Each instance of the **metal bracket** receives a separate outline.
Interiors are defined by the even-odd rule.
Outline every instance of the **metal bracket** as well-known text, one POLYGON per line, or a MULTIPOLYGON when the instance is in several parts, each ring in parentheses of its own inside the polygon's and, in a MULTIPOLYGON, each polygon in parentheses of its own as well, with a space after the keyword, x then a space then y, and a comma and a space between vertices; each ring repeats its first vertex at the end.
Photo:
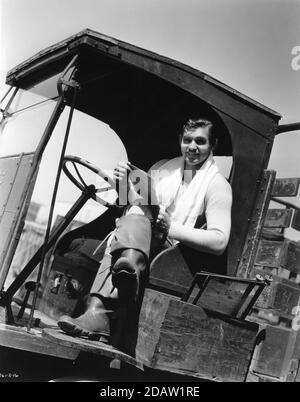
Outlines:
POLYGON ((60 96, 66 90, 63 88, 64 84, 67 88, 71 88, 75 90, 79 90, 80 88, 79 84, 74 79, 74 75, 76 74, 77 68, 78 55, 75 55, 60 76, 57 81, 57 89, 60 96), (71 71, 70 75, 70 79, 66 79, 67 74, 71 71), (70 70, 73 69, 72 71, 70 70))
POLYGON ((256 280, 246 279, 234 277, 215 274, 202 271, 203 272, 196 273, 194 277, 191 285, 189 289, 186 293, 181 300, 187 302, 191 295, 196 285, 198 284, 199 290, 192 302, 192 304, 196 305, 203 294, 211 279, 217 279, 225 281, 237 282, 236 283, 246 284, 247 286, 245 290, 232 315, 233 318, 244 320, 249 313, 265 287, 271 283, 271 279, 268 277, 264 278, 260 275, 257 275, 256 280), (251 293, 256 287, 256 289, 254 294, 251 299, 245 307, 245 305, 251 293))

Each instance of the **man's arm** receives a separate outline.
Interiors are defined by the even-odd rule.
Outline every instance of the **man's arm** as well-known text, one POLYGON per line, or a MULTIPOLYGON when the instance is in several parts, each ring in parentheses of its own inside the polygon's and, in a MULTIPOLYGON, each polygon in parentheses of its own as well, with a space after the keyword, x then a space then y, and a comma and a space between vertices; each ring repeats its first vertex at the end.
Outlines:
POLYGON ((207 226, 207 230, 193 228, 182 225, 175 222, 171 222, 168 236, 194 249, 201 251, 208 252, 213 254, 220 255, 224 252, 229 240, 231 225, 231 216, 232 194, 231 188, 228 182, 221 176, 217 175, 209 187, 205 199, 205 211, 207 226))

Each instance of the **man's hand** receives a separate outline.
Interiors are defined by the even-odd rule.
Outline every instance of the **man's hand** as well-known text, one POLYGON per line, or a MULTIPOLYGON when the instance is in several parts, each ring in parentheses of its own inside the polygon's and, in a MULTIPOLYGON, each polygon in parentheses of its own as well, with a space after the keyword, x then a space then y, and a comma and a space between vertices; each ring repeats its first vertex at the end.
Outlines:
POLYGON ((117 166, 114 170, 113 176, 114 180, 118 183, 118 185, 123 187, 126 186, 127 186, 128 176, 129 172, 132 170, 130 162, 119 162, 117 166))
POLYGON ((162 233, 166 236, 167 236, 170 228, 171 223, 171 219, 169 214, 165 211, 165 207, 161 206, 159 208, 159 212, 155 223, 156 229, 158 232, 162 233))

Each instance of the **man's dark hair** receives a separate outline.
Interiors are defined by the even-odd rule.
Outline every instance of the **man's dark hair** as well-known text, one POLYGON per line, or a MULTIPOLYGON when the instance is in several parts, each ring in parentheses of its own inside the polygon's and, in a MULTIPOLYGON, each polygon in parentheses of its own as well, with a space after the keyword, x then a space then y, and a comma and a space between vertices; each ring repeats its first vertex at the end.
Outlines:
POLYGON ((190 118, 183 126, 182 133, 181 131, 180 138, 181 141, 182 137, 182 136, 188 132, 193 131, 200 127, 202 128, 209 127, 209 142, 212 148, 216 147, 217 140, 216 131, 215 133, 214 125, 211 121, 203 118, 190 118))

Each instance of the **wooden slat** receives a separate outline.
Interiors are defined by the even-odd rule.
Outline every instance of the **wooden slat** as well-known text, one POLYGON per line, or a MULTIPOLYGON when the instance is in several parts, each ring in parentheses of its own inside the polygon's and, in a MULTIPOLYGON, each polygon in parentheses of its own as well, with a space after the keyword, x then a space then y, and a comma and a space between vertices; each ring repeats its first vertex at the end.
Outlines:
MULTIPOLYGON (((267 286, 263 291, 255 305, 255 308, 262 309, 269 309, 269 311, 279 316, 286 318, 292 319, 294 316, 293 308, 299 304, 300 300, 300 287, 293 282, 279 277, 274 275, 272 275, 273 280, 270 286, 267 286)), ((262 274, 262 270, 255 269, 252 270, 251 275, 262 274)))
POLYGON ((269 209, 267 213, 266 218, 264 225, 264 227, 271 228, 285 228, 289 227, 291 220, 293 210, 291 209, 269 209))
POLYGON ((254 212, 252 216, 249 220, 249 226, 246 240, 244 244, 244 247, 236 274, 237 276, 247 278, 253 267, 255 262, 256 257, 260 239, 271 196, 271 192, 274 184, 276 173, 275 171, 264 171, 262 180, 260 184, 254 212))
POLYGON ((172 302, 167 312, 164 324, 161 330, 161 336, 159 344, 159 352, 156 356, 156 360, 154 368, 168 370, 175 366, 182 374, 194 371, 197 376, 201 376, 222 381, 243 381, 247 372, 247 366, 249 365, 251 353, 253 350, 256 332, 233 325, 208 315, 198 308, 194 309, 189 304, 178 306, 177 302, 172 302), (185 316, 185 320, 181 319, 185 316))
POLYGON ((145 293, 144 301, 140 317, 140 335, 151 333, 151 348, 147 347, 147 337, 141 336, 138 345, 138 353, 146 358, 145 348, 147 352, 148 366, 161 370, 219 381, 244 381, 246 377, 248 368, 255 343, 258 325, 245 321, 231 320, 220 315, 216 315, 197 306, 182 301, 172 296, 164 295, 158 292, 147 289, 145 293), (162 302, 165 306, 163 315, 158 321, 154 312, 162 308, 162 302))
POLYGON ((155 354, 156 349, 160 336, 160 329, 165 318, 165 315, 168 308, 170 299, 169 296, 163 293, 153 291, 146 289, 140 316, 139 333, 137 344, 137 355, 140 360, 144 361, 146 365, 151 364, 152 359, 155 354))
POLYGON ((32 153, 27 155, 20 154, 20 155, 8 157, 0 157, 0 164, 0 231, 1 235, 0 246, 0 288, 4 283, 7 273, 7 269, 4 270, 3 264, 8 253, 8 248, 11 247, 13 233, 16 227, 17 221, 20 214, 20 207, 26 191, 26 180, 30 171, 33 154, 32 153))
POLYGON ((54 345, 70 348, 78 353, 80 352, 86 352, 113 359, 118 359, 126 363, 134 366, 140 369, 144 369, 142 363, 127 354, 122 352, 110 345, 105 344, 101 342, 80 338, 75 338, 64 333, 58 329, 51 328, 43 329, 43 338, 54 345))
POLYGON ((289 359, 288 364, 288 369, 287 373, 286 382, 299 382, 299 374, 300 376, 299 369, 299 360, 297 359, 289 359))
POLYGON ((294 229, 300 231, 300 210, 295 210, 291 226, 294 229))
POLYGON ((300 274, 300 243, 290 241, 288 245, 287 254, 287 258, 285 268, 290 271, 295 273, 300 274))
POLYGON ((284 283, 280 283, 274 284, 274 294, 273 299, 270 304, 270 308, 271 308, 277 311, 281 314, 292 314, 294 307, 298 305, 300 300, 300 288, 298 285, 294 285, 291 281, 288 285, 286 280, 284 283))
POLYGON ((275 180, 275 184, 274 184, 272 192, 272 196, 286 197, 289 196, 296 196, 298 193, 300 182, 300 178, 280 178, 275 180))
POLYGON ((261 240, 259 243, 259 245, 255 261, 255 264, 265 266, 277 268, 285 267, 286 260, 287 246, 286 242, 277 241, 261 240))
POLYGON ((283 241, 284 239, 284 235, 282 229, 283 228, 275 228, 277 227, 273 228, 263 228, 261 235, 261 239, 277 241, 283 241))
POLYGON ((289 374, 290 358, 292 357, 295 340, 294 331, 288 329, 270 326, 268 325, 266 328, 265 338, 260 346, 258 353, 254 357, 252 364, 253 373, 277 378, 285 381, 288 374, 289 374))
POLYGON ((295 345, 295 347, 293 352, 293 356, 292 357, 296 359, 299 359, 300 361, 300 332, 298 329, 297 334, 295 345))
POLYGON ((256 265, 261 266, 276 268, 283 268, 288 271, 296 274, 300 274, 300 243, 292 241, 279 241, 261 240, 259 246, 255 262, 256 265))
MULTIPOLYGON (((271 283, 271 285, 265 287, 255 304, 255 308, 268 308, 269 306, 269 302, 272 298, 272 292, 273 288, 271 283)), ((250 274, 250 279, 255 279, 256 275, 259 275, 264 276, 264 271, 255 267, 256 268, 253 268, 250 274)), ((273 278, 273 283, 275 280, 273 276, 273 278)))
POLYGON ((41 336, 41 331, 33 330, 32 329, 32 333, 28 333, 25 328, 21 328, 0 324, 0 345, 4 347, 27 351, 40 354, 57 357, 65 359, 74 360, 78 357, 79 351, 63 345, 60 343, 55 344, 46 339, 41 336))

